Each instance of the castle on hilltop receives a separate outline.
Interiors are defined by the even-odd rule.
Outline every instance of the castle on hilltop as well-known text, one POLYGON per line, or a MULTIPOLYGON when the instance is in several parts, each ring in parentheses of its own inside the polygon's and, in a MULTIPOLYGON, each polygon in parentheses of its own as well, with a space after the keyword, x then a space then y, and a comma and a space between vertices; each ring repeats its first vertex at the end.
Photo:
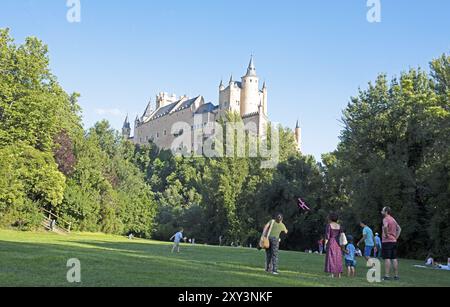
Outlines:
MULTIPOLYGON (((260 137, 266 136, 266 128, 269 122, 268 113, 268 91, 265 81, 260 89, 260 80, 256 72, 253 56, 245 74, 240 81, 234 81, 232 76, 227 86, 221 81, 219 87, 219 106, 210 102, 206 103, 203 96, 192 98, 185 96, 179 97, 161 91, 156 97, 156 105, 154 109, 150 100, 142 116, 137 116, 134 125, 134 136, 131 138, 131 124, 127 115, 122 130, 122 135, 137 144, 143 145, 152 142, 162 149, 170 149, 175 139, 181 134, 186 133, 185 129, 173 131, 174 124, 181 122, 186 123, 190 128, 192 144, 183 145, 194 149, 195 138, 203 139, 214 134, 213 124, 225 116, 226 112, 234 112, 240 115, 245 126, 253 133, 260 137)), ((301 149, 301 129, 298 122, 295 131, 295 137, 299 150, 301 149)))

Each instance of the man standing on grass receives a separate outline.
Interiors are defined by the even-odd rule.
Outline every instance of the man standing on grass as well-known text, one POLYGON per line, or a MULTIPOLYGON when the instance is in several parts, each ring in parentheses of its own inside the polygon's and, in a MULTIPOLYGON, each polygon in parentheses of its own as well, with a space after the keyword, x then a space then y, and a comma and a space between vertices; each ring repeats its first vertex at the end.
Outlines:
POLYGON ((358 248, 360 246, 361 242, 365 242, 364 256, 367 261, 371 258, 372 252, 374 248, 375 244, 374 243, 374 237, 372 229, 368 227, 366 223, 362 221, 361 223, 360 221, 360 226, 363 230, 363 235, 362 239, 357 243, 358 248))
POLYGON ((395 273, 394 280, 399 280, 399 274, 397 254, 397 243, 401 233, 401 228, 395 219, 391 216, 392 212, 390 207, 385 207, 381 212, 384 218, 383 220, 382 245, 382 255, 385 262, 385 277, 382 279, 386 281, 391 280, 390 274, 392 264, 395 273))
POLYGON ((278 214, 275 219, 271 221, 265 226, 264 233, 269 239, 270 245, 266 252, 266 272, 276 275, 278 275, 278 256, 280 240, 280 236, 283 231, 287 235, 288 231, 286 227, 283 223, 283 218, 282 214, 278 214))

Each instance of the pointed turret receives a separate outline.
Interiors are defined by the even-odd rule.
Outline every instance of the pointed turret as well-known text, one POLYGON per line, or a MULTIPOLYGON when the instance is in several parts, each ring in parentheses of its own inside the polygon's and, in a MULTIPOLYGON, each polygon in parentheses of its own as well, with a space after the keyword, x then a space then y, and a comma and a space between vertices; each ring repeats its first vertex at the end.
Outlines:
POLYGON ((128 113, 127 115, 122 128, 122 133, 123 137, 129 139, 131 135, 131 126, 129 120, 128 113))
POLYGON ((222 91, 226 88, 225 87, 223 83, 223 79, 222 79, 219 86, 219 90, 222 91))
POLYGON ((233 79, 233 75, 231 75, 230 78, 229 84, 230 84, 234 83, 233 79))
POLYGON ((265 115, 267 116, 268 114, 268 110, 267 101, 268 91, 266 81, 264 81, 263 86, 261 93, 263 102, 263 110, 265 115))
POLYGON ((153 112, 152 103, 151 99, 150 99, 146 108, 142 117, 143 121, 144 121, 151 116, 153 112))
POLYGON ((300 151, 302 151, 302 134, 299 120, 297 120, 295 131, 295 137, 299 152, 300 151))
POLYGON ((247 71, 246 77, 251 76, 256 76, 256 68, 254 62, 254 58, 252 54, 250 61, 247 71))

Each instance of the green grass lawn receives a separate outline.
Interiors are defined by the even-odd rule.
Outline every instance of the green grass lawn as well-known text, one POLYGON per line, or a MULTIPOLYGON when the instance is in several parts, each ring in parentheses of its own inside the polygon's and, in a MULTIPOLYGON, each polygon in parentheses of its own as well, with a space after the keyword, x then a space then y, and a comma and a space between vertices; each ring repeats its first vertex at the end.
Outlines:
POLYGON ((328 277, 323 271, 324 256, 290 252, 280 252, 280 276, 267 275, 263 270, 264 252, 252 249, 183 245, 181 254, 172 256, 170 243, 141 240, 130 240, 122 237, 99 234, 75 233, 65 236, 42 232, 30 233, 0 230, 0 286, 144 286, 209 287, 214 286, 237 287, 250 287, 257 286, 270 287, 287 286, 291 287, 316 286, 450 286, 450 272, 413 268, 422 261, 401 260, 401 282, 389 282, 373 285, 368 283, 365 278, 367 269, 362 265, 363 261, 359 258, 357 279, 343 278, 339 280, 328 277), (81 284, 69 284, 66 279, 68 269, 66 265, 69 258, 78 258, 81 262, 81 284))

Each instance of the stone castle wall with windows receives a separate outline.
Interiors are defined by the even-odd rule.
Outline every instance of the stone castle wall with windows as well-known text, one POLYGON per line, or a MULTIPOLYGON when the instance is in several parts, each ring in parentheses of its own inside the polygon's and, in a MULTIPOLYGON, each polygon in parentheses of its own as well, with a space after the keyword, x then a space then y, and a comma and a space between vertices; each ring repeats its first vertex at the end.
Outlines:
MULTIPOLYGON (((134 135, 131 136, 131 125, 127 115, 122 131, 123 136, 130 139, 136 144, 144 145, 151 142, 157 145, 160 149, 175 150, 179 147, 184 147, 191 151, 197 150, 195 144, 200 144, 203 139, 214 134, 214 124, 225 116, 226 112, 234 112, 240 114, 247 129, 260 137, 264 136, 269 122, 268 114, 267 87, 265 82, 260 90, 259 80, 252 56, 246 73, 239 82, 234 81, 232 76, 226 88, 222 80, 219 86, 219 106, 210 102, 206 103, 203 96, 191 98, 185 96, 179 97, 162 92, 156 96, 156 103, 154 109, 150 101, 142 116, 137 117, 134 124, 134 135), (190 138, 184 138, 192 143, 186 145, 186 141, 180 143, 175 140, 185 133, 190 133, 190 138)), ((300 129, 297 124, 296 133, 296 139, 300 148, 301 140, 300 129)))

